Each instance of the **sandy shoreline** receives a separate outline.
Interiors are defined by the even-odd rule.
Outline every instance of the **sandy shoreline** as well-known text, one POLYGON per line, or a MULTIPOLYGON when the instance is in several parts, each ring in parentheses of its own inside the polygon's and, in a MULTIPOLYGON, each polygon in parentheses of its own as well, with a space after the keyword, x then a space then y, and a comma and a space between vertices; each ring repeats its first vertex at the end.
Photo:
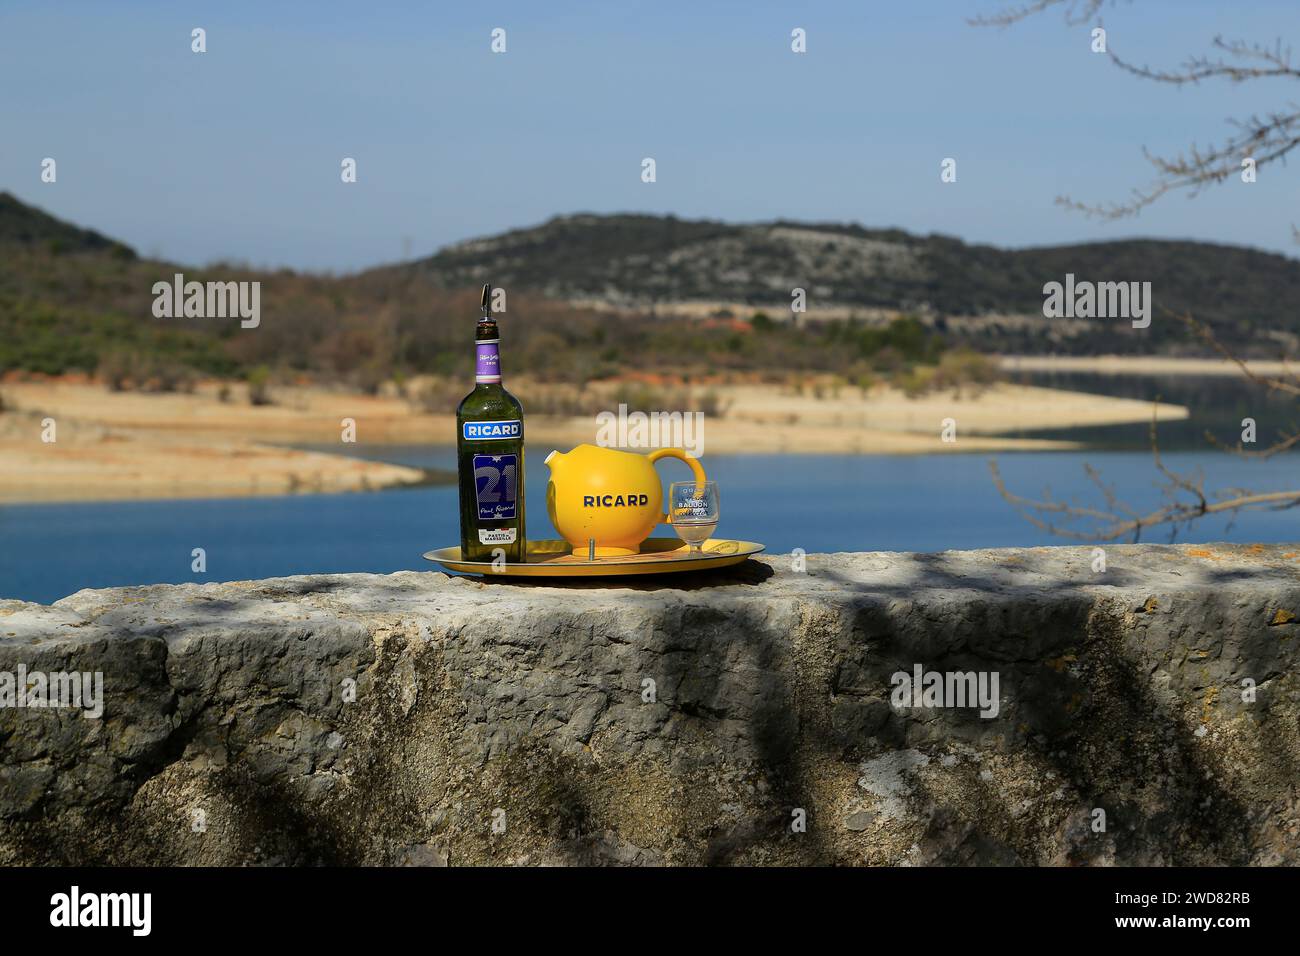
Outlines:
MULTIPOLYGON (((1113 375, 1161 376, 1242 376, 1242 371, 1236 363, 1221 359, 1207 358, 1184 358, 1153 356, 1004 356, 999 359, 999 367, 1005 372, 1083 372, 1113 375)), ((1246 364, 1256 374, 1273 376, 1300 375, 1300 363, 1279 361, 1253 360, 1246 364)))
MULTIPOLYGON (((368 490, 427 481, 425 471, 347 455, 358 446, 455 444, 454 414, 429 414, 402 398, 354 394, 311 387, 278 388, 273 406, 250 406, 236 385, 227 401, 219 400, 217 383, 202 384, 193 394, 114 392, 96 384, 47 381, 5 384, 1 389, 7 410, 0 414, 0 502, 75 501, 252 496, 368 490), (339 446, 340 454, 286 447, 290 445, 339 446), (46 419, 54 420, 56 442, 42 442, 46 419)), ((1150 421, 1151 403, 1001 383, 975 395, 932 394, 914 400, 883 386, 864 394, 852 387, 809 394, 775 385, 716 386, 727 414, 704 419, 700 454, 770 453, 909 454, 1076 449, 1078 443, 1007 437, 1001 432, 1150 421), (955 421, 956 442, 942 439, 946 419, 955 421)), ((597 439, 595 418, 553 418, 531 415, 527 418, 528 443, 564 449, 597 439)), ((1164 404, 1157 409, 1162 422, 1188 417, 1185 408, 1164 404)), ((527 408, 527 387, 515 389, 527 408)))

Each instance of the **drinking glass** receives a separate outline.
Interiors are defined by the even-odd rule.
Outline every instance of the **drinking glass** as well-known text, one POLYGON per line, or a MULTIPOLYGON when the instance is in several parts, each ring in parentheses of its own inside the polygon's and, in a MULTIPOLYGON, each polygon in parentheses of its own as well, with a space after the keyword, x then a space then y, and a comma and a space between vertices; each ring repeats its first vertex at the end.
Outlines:
POLYGON ((671 483, 669 490, 669 523, 679 537, 689 546, 691 556, 702 555, 702 544, 714 534, 719 518, 719 494, 717 484, 712 481, 700 482, 692 480, 671 483))

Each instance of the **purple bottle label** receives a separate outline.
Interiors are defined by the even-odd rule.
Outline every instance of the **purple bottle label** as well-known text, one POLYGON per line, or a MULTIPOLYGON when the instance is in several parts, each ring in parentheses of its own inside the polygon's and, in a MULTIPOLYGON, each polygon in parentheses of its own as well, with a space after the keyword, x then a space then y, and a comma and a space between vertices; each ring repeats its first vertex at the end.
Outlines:
POLYGON ((512 520, 516 518, 516 504, 518 457, 514 454, 499 455, 474 455, 473 462, 478 516, 479 520, 512 520))
POLYGON ((476 342, 476 383, 499 383, 501 380, 498 349, 499 339, 485 340, 476 342))

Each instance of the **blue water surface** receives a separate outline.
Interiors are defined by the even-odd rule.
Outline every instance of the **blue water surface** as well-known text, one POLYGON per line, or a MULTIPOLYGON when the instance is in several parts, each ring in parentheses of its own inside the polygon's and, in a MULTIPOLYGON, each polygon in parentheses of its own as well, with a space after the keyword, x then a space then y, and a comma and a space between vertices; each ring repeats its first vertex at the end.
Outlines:
MULTIPOLYGON (((235 580, 319 572, 385 572, 432 567, 420 557, 425 550, 459 543, 457 493, 452 485, 339 495, 302 495, 290 497, 0 506, 0 596, 50 602, 82 588, 170 582, 235 580), (193 548, 206 549, 207 573, 191 572, 193 548)), ((918 456, 746 455, 704 457, 709 476, 720 483, 723 512, 718 535, 764 542, 770 551, 936 550, 1068 543, 1025 522, 998 493, 988 471, 988 455, 918 456)), ((1126 502, 1142 509, 1160 504, 1159 476, 1148 452, 1079 452, 1004 454, 996 456, 1010 489, 1032 497, 1049 487, 1055 496, 1097 506, 1102 498, 1082 467, 1092 462, 1126 502)), ((1204 475, 1206 488, 1247 487, 1256 491, 1295 488, 1300 478, 1295 455, 1252 462, 1214 451, 1167 453, 1165 463, 1171 468, 1204 475)), ((1179 535, 1182 541, 1300 542, 1300 508, 1203 519, 1179 535)), ((527 493, 530 538, 555 537, 545 509, 545 449, 530 447, 527 493)), ((376 447, 361 451, 369 457, 432 468, 454 468, 454 450, 448 448, 376 447)), ((683 465, 668 460, 657 467, 665 482, 690 475, 683 465)), ((1154 531, 1146 539, 1167 540, 1167 532, 1154 531)))

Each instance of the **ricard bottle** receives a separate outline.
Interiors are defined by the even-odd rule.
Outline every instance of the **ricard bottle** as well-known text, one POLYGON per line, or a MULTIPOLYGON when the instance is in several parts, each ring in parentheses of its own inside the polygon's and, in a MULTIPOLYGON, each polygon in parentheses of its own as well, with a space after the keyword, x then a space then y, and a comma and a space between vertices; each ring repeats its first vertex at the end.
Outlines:
POLYGON ((457 439, 461 537, 461 555, 464 560, 489 562, 501 556, 512 563, 525 561, 525 494, 523 414, 521 405, 501 384, 498 325, 491 312, 491 285, 483 286, 481 315, 476 330, 476 382, 474 390, 463 399, 457 410, 457 439))

